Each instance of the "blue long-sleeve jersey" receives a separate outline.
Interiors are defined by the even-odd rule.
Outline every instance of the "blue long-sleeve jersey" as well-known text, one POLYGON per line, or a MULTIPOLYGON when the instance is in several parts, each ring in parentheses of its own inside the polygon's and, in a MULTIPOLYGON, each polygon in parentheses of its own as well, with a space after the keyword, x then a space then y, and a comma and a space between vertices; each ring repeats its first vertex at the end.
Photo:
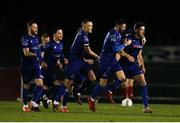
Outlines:
POLYGON ((121 34, 116 30, 114 28, 110 30, 107 34, 104 40, 102 51, 100 57, 100 62, 115 62, 116 58, 115 60, 115 54, 119 51, 125 47, 124 43, 123 43, 121 34))

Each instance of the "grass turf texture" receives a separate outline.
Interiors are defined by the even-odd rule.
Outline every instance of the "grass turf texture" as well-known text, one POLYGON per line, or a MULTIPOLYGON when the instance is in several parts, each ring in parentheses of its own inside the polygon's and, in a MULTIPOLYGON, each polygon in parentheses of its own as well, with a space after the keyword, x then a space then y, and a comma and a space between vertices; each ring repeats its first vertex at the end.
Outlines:
POLYGON ((46 122, 48 121, 53 122, 63 122, 67 121, 72 122, 84 122, 88 121, 95 122, 93 121, 111 122, 115 121, 116 122, 120 122, 129 121, 136 122, 151 121, 151 122, 155 121, 159 122, 174 121, 180 122, 180 105, 176 105, 154 104, 151 105, 155 111, 154 113, 150 114, 146 114, 142 112, 142 104, 134 104, 133 107, 124 108, 118 103, 119 104, 114 104, 102 103, 100 102, 98 103, 96 112, 91 112, 88 107, 87 103, 83 103, 81 106, 74 102, 75 103, 69 103, 67 108, 71 111, 69 113, 53 112, 52 111, 52 107, 49 107, 49 109, 45 109, 41 106, 41 112, 34 112, 32 111, 27 113, 22 111, 21 108, 20 102, 14 101, 10 102, 4 101, 0 101, 0 121, 11 121, 15 122, 16 121, 23 121, 27 122, 31 121, 46 122))

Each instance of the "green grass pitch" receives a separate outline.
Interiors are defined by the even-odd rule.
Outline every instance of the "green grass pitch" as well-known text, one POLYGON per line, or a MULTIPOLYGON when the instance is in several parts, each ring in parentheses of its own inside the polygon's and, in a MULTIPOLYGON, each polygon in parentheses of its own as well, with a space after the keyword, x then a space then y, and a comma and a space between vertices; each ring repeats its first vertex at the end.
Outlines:
POLYGON ((165 122, 167 121, 172 122, 177 121, 175 122, 180 122, 180 105, 176 105, 154 104, 151 105, 155 111, 154 113, 150 114, 146 114, 142 112, 142 104, 134 104, 133 107, 123 108, 119 103, 115 104, 102 103, 100 102, 98 103, 96 112, 91 112, 88 107, 87 103, 83 103, 81 106, 74 102, 75 103, 70 103, 69 102, 68 107, 70 111, 69 113, 53 112, 51 107, 48 109, 41 108, 41 112, 35 112, 31 111, 26 113, 21 110, 21 107, 20 102, 16 101, 11 101, 13 102, 7 101, 0 101, 0 122, 7 121, 19 121, 17 122, 23 121, 28 122, 30 121, 35 122, 33 121, 44 122, 48 121, 51 122, 67 122, 65 121, 72 122, 88 122, 86 121, 95 122, 100 122, 98 121, 107 122, 122 122, 126 121, 139 122, 150 121, 165 122))

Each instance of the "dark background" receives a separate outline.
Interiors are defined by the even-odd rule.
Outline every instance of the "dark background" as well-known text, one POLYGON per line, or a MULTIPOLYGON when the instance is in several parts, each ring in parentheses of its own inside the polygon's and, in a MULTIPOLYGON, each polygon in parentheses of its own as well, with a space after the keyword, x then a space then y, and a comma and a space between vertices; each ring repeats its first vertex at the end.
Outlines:
POLYGON ((82 19, 87 18, 91 19, 94 23, 94 27, 93 34, 90 35, 90 39, 92 42, 92 47, 99 55, 104 37, 107 31, 114 26, 115 20, 119 18, 124 18, 128 23, 128 27, 131 28, 134 22, 139 20, 143 21, 147 23, 146 36, 148 41, 147 44, 148 46, 153 45, 163 46, 172 45, 179 45, 180 37, 179 38, 180 33, 179 29, 180 25, 178 1, 157 1, 153 0, 149 1, 131 0, 105 0, 97 1, 83 0, 85 1, 76 0, 42 1, 35 1, 31 0, 21 1, 11 1, 7 0, 2 2, 0 9, 0 37, 1 41, 0 48, 0 57, 1 55, 0 66, 3 67, 9 67, 18 66, 21 52, 20 44, 20 40, 22 36, 26 33, 26 23, 30 20, 34 20, 38 22, 39 28, 39 35, 45 32, 51 33, 51 27, 57 26, 61 26, 64 31, 65 50, 66 55, 70 46, 75 36, 77 30, 80 26, 82 19))
MULTIPOLYGON (((37 21, 39 28, 39 36, 45 32, 51 33, 51 28, 55 26, 61 26, 64 31, 65 54, 68 55, 68 51, 71 44, 81 23, 82 19, 87 18, 91 19, 94 24, 93 34, 90 34, 91 46, 92 49, 99 54, 102 46, 104 37, 109 29, 110 29, 114 26, 114 22, 119 18, 124 18, 128 24, 128 28, 132 28, 135 21, 143 21, 147 23, 146 32, 147 41, 146 46, 180 46, 180 22, 179 15, 180 7, 177 0, 143 0, 92 0, 43 0, 38 1, 32 0, 16 1, 5 0, 7 1, 1 1, 0 8, 0 81, 2 85, 0 88, 1 93, 0 100, 13 100, 19 97, 20 87, 20 75, 19 66, 21 53, 22 53, 20 41, 22 36, 27 33, 26 24, 29 20, 33 20, 37 21), (9 93, 13 94, 10 97, 9 93)), ((146 63, 147 74, 145 74, 149 87, 149 94, 152 99, 165 102, 165 100, 172 101, 172 100, 176 103, 180 102, 179 93, 180 86, 179 81, 180 65, 178 61, 177 63, 146 63)), ((135 97, 139 96, 139 93, 135 85, 135 97)))

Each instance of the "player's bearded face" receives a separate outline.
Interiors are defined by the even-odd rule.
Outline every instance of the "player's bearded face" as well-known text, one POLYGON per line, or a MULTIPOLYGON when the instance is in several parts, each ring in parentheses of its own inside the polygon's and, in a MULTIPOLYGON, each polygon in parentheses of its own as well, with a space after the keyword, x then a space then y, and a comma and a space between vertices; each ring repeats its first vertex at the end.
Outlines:
POLYGON ((119 25, 119 30, 117 31, 122 32, 126 29, 126 24, 123 24, 119 25))
POLYGON ((138 29, 137 28, 137 33, 139 37, 143 38, 145 33, 145 28, 146 27, 142 26, 138 29))
POLYGON ((32 30, 30 30, 32 35, 37 35, 38 31, 38 27, 37 24, 32 24, 31 29, 32 30))

